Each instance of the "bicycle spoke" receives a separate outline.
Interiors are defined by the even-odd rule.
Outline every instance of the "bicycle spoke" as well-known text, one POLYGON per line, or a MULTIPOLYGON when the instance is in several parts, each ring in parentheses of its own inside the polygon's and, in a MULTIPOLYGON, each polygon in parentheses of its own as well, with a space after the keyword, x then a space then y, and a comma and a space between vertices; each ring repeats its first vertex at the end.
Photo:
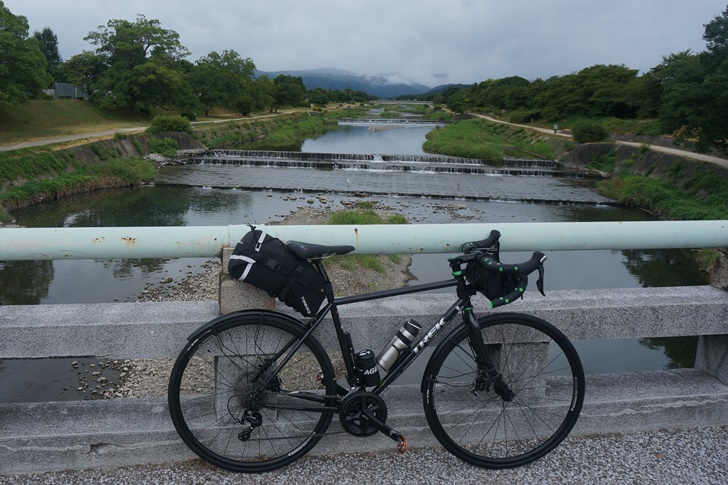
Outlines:
POLYGON ((562 441, 576 421, 583 399, 583 371, 573 348, 566 338, 552 326, 537 318, 523 315, 501 314, 483 319, 480 325, 488 357, 510 394, 500 393, 494 383, 476 382, 478 374, 475 358, 469 344, 469 327, 464 326, 433 354, 432 374, 423 378, 426 389, 425 406, 426 416, 435 436, 453 454, 475 465, 494 468, 520 466, 539 458, 550 451, 562 441), (551 346, 557 351, 549 353, 551 346))
POLYGON ((234 471, 267 471, 286 465, 306 453, 322 436, 332 419, 332 414, 324 411, 328 397, 336 395, 333 369, 327 355, 318 342, 309 338, 301 345, 296 345, 304 332, 299 325, 275 314, 234 315, 195 340, 181 354, 173 370, 170 386, 170 412, 180 435, 195 453, 212 464, 234 471))

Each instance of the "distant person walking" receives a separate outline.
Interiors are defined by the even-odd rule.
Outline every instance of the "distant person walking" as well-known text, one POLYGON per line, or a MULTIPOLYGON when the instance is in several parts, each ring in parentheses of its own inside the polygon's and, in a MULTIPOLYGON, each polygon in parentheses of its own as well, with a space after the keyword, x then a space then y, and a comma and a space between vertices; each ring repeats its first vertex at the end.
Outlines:
POLYGON ((558 124, 554 124, 553 126, 554 134, 557 134, 558 128, 558 124))

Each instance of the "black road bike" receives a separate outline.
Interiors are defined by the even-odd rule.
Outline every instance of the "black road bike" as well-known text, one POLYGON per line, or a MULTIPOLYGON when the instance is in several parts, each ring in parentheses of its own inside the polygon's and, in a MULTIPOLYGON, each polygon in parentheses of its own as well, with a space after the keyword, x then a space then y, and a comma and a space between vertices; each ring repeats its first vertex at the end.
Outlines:
POLYGON ((208 463, 236 472, 264 472, 288 465, 306 454, 318 443, 336 417, 344 431, 360 438, 381 432, 395 440, 401 452, 406 451, 407 439, 387 424, 387 407, 382 394, 459 314, 463 320, 444 336, 430 357, 421 381, 425 417, 434 435, 447 450, 468 463, 487 468, 509 468, 524 465, 549 454, 570 432, 578 419, 584 398, 584 373, 578 354, 564 334, 550 323, 530 315, 498 312, 476 318, 471 302, 487 278, 507 276, 515 283, 506 296, 491 297, 492 308, 519 299, 526 287, 528 274, 539 270, 539 289, 542 290, 544 254, 536 251, 528 261, 516 265, 502 264, 497 257, 498 231, 493 231, 487 239, 462 245, 463 254, 448 258, 454 279, 398 289, 336 298, 321 259, 354 250, 352 246, 323 246, 290 241, 287 245, 294 253, 311 261, 326 280, 327 301, 315 316, 305 322, 283 313, 265 310, 239 311, 216 318, 193 333, 176 361, 171 374, 168 396, 170 413, 176 430, 190 449, 208 463), (413 337, 420 325, 409 319, 376 360, 371 351, 355 351, 350 334, 343 329, 338 306, 455 286, 458 298, 430 328, 413 337), (312 334, 330 313, 341 352, 329 354, 312 334))

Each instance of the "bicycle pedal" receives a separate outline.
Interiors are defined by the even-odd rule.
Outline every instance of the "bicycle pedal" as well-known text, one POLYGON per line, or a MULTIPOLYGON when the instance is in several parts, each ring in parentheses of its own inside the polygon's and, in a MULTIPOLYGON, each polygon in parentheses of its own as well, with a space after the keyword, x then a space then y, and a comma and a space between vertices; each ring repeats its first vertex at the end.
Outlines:
POLYGON ((406 453, 408 447, 408 443, 405 437, 400 435, 397 447, 400 454, 402 454, 406 453))

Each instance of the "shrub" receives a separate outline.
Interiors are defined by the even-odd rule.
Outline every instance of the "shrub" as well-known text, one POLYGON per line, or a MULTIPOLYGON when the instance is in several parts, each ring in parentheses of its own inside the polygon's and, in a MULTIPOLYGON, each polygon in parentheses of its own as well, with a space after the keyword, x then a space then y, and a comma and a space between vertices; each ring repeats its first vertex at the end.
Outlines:
POLYGON ((522 124, 525 123, 529 123, 532 121, 541 119, 541 114, 540 110, 514 110, 509 113, 509 121, 512 123, 522 124))
POLYGON ((132 141, 132 143, 137 151, 137 152, 139 155, 143 155, 144 153, 144 149, 140 141, 135 138, 133 138, 132 141))
POLYGON ((178 144, 176 140, 169 138, 153 138, 150 142, 150 149, 152 152, 160 154, 166 157, 172 157, 176 155, 178 147, 178 144))
POLYGON ((574 140, 580 143, 598 142, 606 140, 609 136, 608 132, 600 123, 589 120, 579 120, 573 125, 572 130, 574 140))
POLYGON ((154 117, 148 129, 150 133, 155 134, 163 131, 180 132, 184 132, 192 135, 192 130, 190 122, 188 118, 179 116, 170 116, 158 115, 154 117))
POLYGON ((244 116, 250 116, 250 115, 254 108, 254 103, 251 97, 246 95, 236 100, 235 105, 236 109, 244 116))

